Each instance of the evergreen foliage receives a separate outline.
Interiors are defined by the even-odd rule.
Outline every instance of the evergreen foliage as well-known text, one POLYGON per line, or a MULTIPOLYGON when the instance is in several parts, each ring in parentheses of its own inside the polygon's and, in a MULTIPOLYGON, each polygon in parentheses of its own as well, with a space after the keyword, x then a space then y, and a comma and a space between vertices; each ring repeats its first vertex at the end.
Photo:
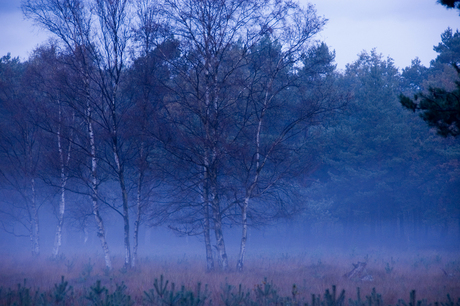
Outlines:
POLYGON ((453 66, 457 74, 457 76, 453 83, 452 90, 445 89, 445 86, 440 87, 431 85, 424 91, 419 91, 411 98, 403 94, 399 98, 401 104, 406 108, 415 112, 419 112, 421 117, 428 125, 437 129, 438 134, 445 137, 450 136, 457 137, 460 133, 460 100, 459 96, 460 90, 460 70, 458 66, 460 63, 460 34, 457 30, 454 34, 449 27, 441 36, 441 43, 433 48, 438 54, 437 58, 431 62, 431 69, 433 74, 438 73, 438 77, 443 77, 442 69, 446 66, 453 66))
POLYGON ((438 4, 439 3, 447 7, 448 8, 453 8, 460 9, 460 1, 456 0, 438 0, 438 4))
MULTIPOLYGON (((357 295, 356 299, 349 298, 347 305, 345 289, 338 294, 337 288, 334 284, 331 289, 326 289, 324 294, 312 294, 310 303, 303 299, 297 299, 296 295, 286 297, 278 295, 275 287, 265 279, 253 292, 243 289, 240 284, 237 292, 234 286, 227 284, 223 289, 220 301, 213 301, 209 299, 210 293, 207 288, 202 292, 200 282, 194 290, 182 286, 180 291, 176 291, 173 283, 168 287, 168 281, 165 282, 165 287, 156 287, 144 292, 144 299, 139 305, 199 306, 204 305, 223 305, 234 306, 238 305, 267 306, 271 305, 314 306, 380 306, 385 305, 382 296, 373 288, 371 294, 362 299, 359 286, 357 290, 357 295)), ((5 305, 27 306, 68 305, 120 306, 137 305, 126 292, 128 289, 125 284, 117 285, 113 292, 109 291, 106 287, 102 285, 100 280, 90 287, 85 296, 79 296, 75 294, 73 288, 62 279, 61 283, 55 285, 56 289, 54 293, 38 289, 34 291, 25 284, 19 284, 17 289, 4 291, 0 287, 0 304, 5 305)), ((417 305, 424 306, 435 305, 456 306, 460 305, 460 298, 456 302, 448 293, 446 301, 429 301, 416 299, 416 290, 411 290, 409 303, 402 299, 398 300, 397 306, 412 306, 417 305)))

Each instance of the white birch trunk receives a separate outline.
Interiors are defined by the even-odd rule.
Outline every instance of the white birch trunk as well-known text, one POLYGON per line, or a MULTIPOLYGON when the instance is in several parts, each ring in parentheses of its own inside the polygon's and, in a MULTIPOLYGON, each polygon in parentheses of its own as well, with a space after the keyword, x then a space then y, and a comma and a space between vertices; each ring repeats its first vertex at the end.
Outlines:
POLYGON ((250 186, 246 189, 246 193, 245 198, 243 202, 242 213, 242 236, 240 244, 240 250, 237 262, 237 270, 242 272, 244 268, 244 259, 246 250, 246 246, 248 234, 248 230, 247 213, 248 211, 250 198, 252 197, 252 193, 257 184, 264 162, 261 165, 260 154, 260 139, 262 124, 266 109, 269 101, 268 92, 272 85, 273 79, 269 83, 268 87, 265 93, 264 104, 259 119, 255 137, 256 151, 255 160, 256 164, 255 173, 253 180, 250 186))
MULTIPOLYGON (((118 178, 120 187, 122 194, 123 220, 125 260, 124 267, 126 268, 131 265, 131 258, 130 235, 129 210, 128 195, 125 182, 124 175, 124 168, 121 163, 120 158, 118 144, 117 113, 116 115, 117 97, 117 86, 116 84, 112 91, 112 99, 111 103, 112 113, 112 146, 114 157, 115 162, 117 169, 118 178)), ((115 53, 115 67, 118 67, 117 51, 115 53)), ((116 43, 113 47, 117 47, 116 43)))
POLYGON ((245 198, 243 202, 242 211, 242 236, 240 244, 240 250, 237 263, 237 270, 242 272, 244 268, 244 259, 246 250, 246 246, 248 234, 248 229, 247 214, 249 206, 249 202, 253 191, 258 182, 260 170, 260 151, 259 153, 260 145, 260 133, 261 121, 259 121, 259 126, 257 135, 256 140, 257 144, 256 157, 256 173, 254 177, 253 181, 249 188, 247 189, 245 198))
MULTIPOLYGON (((205 123, 206 141, 204 150, 205 154, 204 159, 204 177, 203 181, 204 187, 203 186, 204 206, 204 233, 206 252, 207 270, 210 271, 214 269, 214 261, 212 251, 210 233, 210 206, 212 207, 214 219, 215 219, 214 204, 210 200, 211 187, 210 162, 210 148, 208 147, 211 142, 210 125, 210 102, 211 104, 210 95, 210 88, 208 83, 205 90, 205 107, 206 119, 205 123)), ((210 72, 210 62, 208 58, 206 64, 207 69, 206 76, 209 76, 210 72)), ((220 255, 219 258, 219 265, 222 269, 220 255)), ((214 201, 214 199, 211 195, 212 201, 214 201)))
POLYGON ((125 264, 124 262, 125 267, 129 267, 131 264, 131 259, 130 236, 130 231, 129 216, 128 195, 125 184, 123 172, 121 172, 120 177, 120 186, 122 190, 123 210, 124 233, 124 237, 125 259, 125 264))
POLYGON ((99 237, 104 254, 105 261, 106 267, 110 271, 112 267, 108 245, 106 240, 104 224, 100 215, 97 191, 98 186, 96 172, 97 174, 97 165, 96 150, 94 130, 93 131, 91 108, 88 101, 87 113, 88 127, 88 134, 90 142, 91 160, 91 178, 92 192, 91 196, 93 209, 93 215, 94 215, 97 227, 97 236, 99 237))
POLYGON ((54 259, 58 256, 60 248, 62 244, 62 232, 64 221, 65 208, 66 204, 65 197, 65 188, 67 181, 66 168, 70 160, 71 145, 71 141, 69 141, 69 145, 67 153, 66 159, 64 159, 64 154, 62 146, 62 136, 61 132, 62 120, 62 113, 61 104, 59 100, 59 109, 58 113, 59 123, 57 133, 57 138, 58 150, 60 162, 60 171, 61 169, 60 178, 60 189, 61 195, 59 204, 58 223, 56 230, 55 239, 52 255, 54 259))
POLYGON ((114 156, 117 168, 118 175, 120 187, 122 192, 123 219, 124 225, 124 241, 125 257, 125 261, 124 266, 129 267, 131 263, 131 252, 129 235, 130 235, 129 215, 128 196, 125 184, 124 175, 124 171, 121 166, 116 142, 115 140, 113 144, 114 156))
POLYGON ((237 263, 237 271, 243 271, 244 267, 244 259, 246 250, 247 234, 248 230, 247 215, 247 211, 248 207, 249 197, 246 197, 242 208, 242 236, 240 244, 240 250, 237 263))
POLYGON ((208 178, 207 171, 207 167, 209 163, 207 157, 205 157, 204 177, 203 182, 203 193, 202 197, 203 201, 204 221, 203 228, 203 232, 205 244, 206 256, 206 264, 208 272, 214 270, 214 261, 212 251, 210 235, 210 220, 209 201, 208 178))
MULTIPOLYGON (((228 257, 226 251, 225 243, 222 228, 222 217, 218 193, 217 180, 217 169, 213 168, 215 167, 213 164, 211 184, 212 182, 212 202, 214 217, 214 223, 215 229, 216 241, 219 257, 219 265, 222 271, 226 271, 228 268, 228 257)), ((213 111, 215 116, 214 121, 218 120, 217 119, 218 109, 218 96, 217 75, 218 74, 214 73, 213 81, 214 93, 213 106, 213 111)), ((212 158, 214 163, 218 157, 217 156, 216 148, 217 147, 213 146, 212 151, 212 158)))
POLYGON ((84 234, 84 239, 83 243, 85 246, 89 238, 89 233, 87 221, 85 218, 83 230, 84 234))
POLYGON ((214 261, 212 251, 210 233, 210 221, 209 202, 207 201, 205 202, 204 203, 204 235, 206 254, 206 261, 207 271, 210 271, 214 270, 214 261))
POLYGON ((63 182, 61 178, 61 194, 59 206, 58 221, 57 227, 56 229, 54 245, 52 253, 52 257, 55 258, 57 257, 59 253, 60 247, 62 244, 62 232, 64 220, 65 206, 65 181, 63 182))
POLYGON ((217 251, 218 251, 218 260, 219 266, 222 271, 226 271, 228 268, 228 257, 226 251, 224 238, 222 228, 222 221, 220 208, 219 199, 217 193, 217 189, 213 185, 211 195, 212 199, 213 217, 217 251))
POLYGON ((138 251, 139 235, 139 231, 141 212, 141 200, 142 184, 143 178, 142 171, 140 171, 138 181, 136 208, 136 219, 134 223, 134 243, 133 247, 132 264, 131 264, 133 268, 135 267, 137 263, 138 251))
POLYGON ((39 227, 38 210, 36 202, 35 178, 31 178, 31 189, 32 193, 31 204, 31 226, 30 237, 32 245, 32 252, 33 256, 39 256, 40 254, 39 231, 39 227))
MULTIPOLYGON (((141 220, 142 206, 142 191, 145 171, 146 167, 145 168, 145 163, 147 163, 146 158, 144 154, 145 150, 145 142, 141 140, 139 151, 139 161, 140 163, 138 169, 139 173, 138 180, 137 192, 136 205, 136 218, 134 224, 134 241, 132 259, 131 265, 133 268, 136 266, 138 258, 139 233, 139 229, 141 220)), ((145 133, 145 123, 142 127, 142 132, 145 133)))

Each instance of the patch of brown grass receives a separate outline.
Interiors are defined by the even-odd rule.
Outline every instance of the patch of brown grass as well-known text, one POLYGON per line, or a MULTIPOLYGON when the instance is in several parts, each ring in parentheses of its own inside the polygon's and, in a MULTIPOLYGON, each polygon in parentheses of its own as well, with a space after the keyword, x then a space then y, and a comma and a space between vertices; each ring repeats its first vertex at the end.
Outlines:
POLYGON ((114 289, 116 283, 124 282, 128 288, 128 292, 137 303, 142 301, 143 292, 153 288, 154 279, 164 275, 165 279, 175 283, 178 290, 182 285, 191 290, 195 290, 198 282, 208 285, 213 304, 220 304, 223 285, 228 284, 236 287, 240 284, 252 294, 257 285, 261 284, 265 278, 274 285, 280 296, 291 296, 292 285, 296 283, 299 298, 309 302, 311 294, 322 294, 332 285, 336 285, 339 291, 346 289, 346 299, 356 299, 356 288, 360 286, 362 298, 370 294, 373 288, 382 295, 385 305, 395 305, 399 299, 409 300, 409 294, 414 288, 417 292, 417 300, 426 299, 430 302, 445 301, 448 293, 455 299, 460 298, 460 259, 459 254, 426 252, 414 254, 410 253, 394 255, 380 251, 369 250, 360 254, 338 252, 321 252, 315 251, 292 255, 284 254, 261 253, 251 256, 247 259, 244 273, 236 272, 233 265, 227 272, 206 272, 204 259, 198 255, 187 258, 182 256, 148 257, 140 258, 138 268, 126 271, 122 269, 123 261, 121 255, 113 259, 114 270, 109 273, 104 272, 104 263, 101 256, 80 254, 58 261, 43 258, 21 257, 3 254, 0 261, 0 287, 15 289, 17 285, 27 279, 27 286, 44 290, 53 288, 63 274, 76 291, 82 294, 99 279, 110 290, 114 289), (352 269, 352 263, 367 260, 367 272, 373 276, 373 281, 353 281, 342 276, 352 269), (92 266, 92 271, 88 274, 88 266, 92 266), (73 267, 68 268, 73 261, 73 267))

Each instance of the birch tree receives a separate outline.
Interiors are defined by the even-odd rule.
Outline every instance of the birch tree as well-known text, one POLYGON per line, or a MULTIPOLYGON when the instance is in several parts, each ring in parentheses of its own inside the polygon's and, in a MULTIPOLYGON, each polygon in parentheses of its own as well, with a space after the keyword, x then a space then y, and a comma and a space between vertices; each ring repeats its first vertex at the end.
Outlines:
POLYGON ((86 132, 88 146, 86 152, 90 162, 89 172, 90 194, 94 216, 98 230, 97 234, 100 240, 104 255, 106 267, 110 270, 112 267, 108 245, 106 239, 105 228, 100 213, 98 198, 98 179, 97 175, 98 163, 96 136, 94 126, 94 110, 96 105, 91 91, 93 86, 94 51, 92 41, 93 33, 91 27, 92 20, 89 8, 85 6, 85 2, 78 0, 26 0, 22 2, 22 9, 26 17, 31 19, 37 24, 55 35, 60 41, 66 50, 72 55, 72 59, 68 64, 73 70, 76 77, 74 80, 76 87, 72 88, 78 93, 78 99, 72 102, 73 106, 84 119, 87 128, 86 132))
POLYGON ((157 140, 151 135, 158 135, 163 128, 158 119, 159 110, 166 93, 166 88, 163 84, 168 81, 170 75, 169 70, 164 64, 162 57, 170 58, 166 49, 171 48, 174 58, 174 43, 169 42, 163 35, 162 25, 159 21, 160 17, 160 8, 156 1, 148 0, 136 1, 136 24, 134 25, 133 38, 135 56, 133 62, 128 71, 128 79, 123 90, 129 98, 129 103, 133 105, 128 111, 129 131, 127 137, 132 140, 133 171, 137 174, 131 178, 135 191, 133 198, 135 202, 135 214, 133 234, 133 246, 132 267, 136 266, 139 242, 139 235, 140 225, 144 220, 148 210, 158 199, 152 197, 153 190, 159 185, 161 175, 158 171, 157 162, 159 153, 157 140))
POLYGON ((59 57, 56 46, 52 44, 48 46, 43 46, 35 50, 33 56, 29 59, 28 66, 28 83, 30 90, 36 92, 36 96, 42 98, 35 105, 36 118, 35 122, 37 126, 47 133, 50 144, 49 148, 56 148, 56 150, 50 149, 48 153, 49 158, 45 161, 46 167, 49 171, 43 170, 43 178, 52 186, 56 186, 59 190, 59 201, 57 212, 57 217, 58 223, 56 229, 54 245, 52 253, 53 258, 57 258, 62 242, 62 233, 66 208, 66 196, 67 192, 66 188, 69 177, 72 146, 74 140, 73 133, 75 122, 75 111, 71 108, 67 102, 68 99, 73 99, 73 97, 66 96, 63 87, 59 80, 65 79, 65 75, 70 73, 59 57), (56 175, 59 182, 53 182, 56 175))
MULTIPOLYGON (((173 118, 176 131, 177 141, 184 141, 183 145, 176 145, 176 155, 179 147, 184 148, 179 159, 194 165, 187 190, 194 190, 201 199, 201 224, 206 248, 207 268, 212 269, 213 265, 209 232, 212 225, 215 236, 219 267, 223 270, 227 269, 228 263, 223 233, 223 220, 228 214, 230 207, 240 200, 233 199, 225 182, 227 175, 232 175, 230 153, 246 131, 247 125, 253 123, 254 118, 258 118, 260 127, 264 125, 264 112, 271 107, 270 103, 280 91, 273 90, 272 85, 274 79, 281 76, 278 72, 284 71, 299 62, 300 56, 315 34, 319 32, 324 24, 325 20, 317 16, 312 6, 304 10, 292 1, 205 1, 169 0, 163 3, 164 14, 173 35, 181 44, 182 58, 181 65, 174 66, 177 74, 173 88, 174 95, 169 107, 171 113, 178 116, 173 118), (263 59, 256 49, 269 36, 281 46, 282 54, 272 71, 257 71, 265 74, 262 79, 248 71, 250 66, 263 59), (257 99, 257 109, 239 105, 246 97, 257 99), (253 91, 258 85, 265 94, 257 97, 253 91), (241 111, 245 114, 239 118, 235 115, 235 111, 241 111), (183 114, 178 115, 172 110, 183 114)), ((246 187, 248 202, 258 181, 259 168, 246 187)), ((263 168, 263 161, 259 151, 256 164, 263 168)), ((256 131, 253 140, 260 142, 261 131, 256 131)), ((278 142, 288 136, 280 134, 278 142)))
POLYGON ((252 215, 253 223, 264 222, 258 218, 271 220, 275 215, 288 216, 296 211, 290 194, 297 188, 295 182, 299 176, 304 177, 309 175, 315 166, 314 148, 309 147, 314 137, 309 131, 324 119, 324 115, 338 109, 346 100, 345 95, 339 94, 334 86, 334 54, 329 52, 327 46, 312 41, 313 36, 321 30, 325 21, 318 18, 312 6, 304 9, 296 8, 295 13, 289 14, 291 21, 286 23, 294 28, 286 26, 271 34, 252 50, 252 56, 248 71, 250 85, 242 98, 240 113, 242 117, 239 121, 241 133, 233 163, 238 167, 235 186, 242 186, 237 192, 240 198, 242 235, 236 270, 242 271, 244 267, 244 260, 248 235, 248 213, 252 215), (251 209, 251 201, 253 206, 258 205, 258 209, 251 209), (276 204, 270 207, 266 203, 276 204))
POLYGON ((1 107, 0 112, 2 117, 0 121, 0 152, 2 162, 0 168, 0 178, 6 197, 2 200, 4 204, 0 210, 2 217, 1 225, 4 230, 16 236, 24 236, 23 231, 15 229, 17 224, 21 225, 26 231, 31 243, 31 251, 33 256, 40 255, 39 211, 44 197, 39 194, 40 184, 39 175, 42 159, 42 132, 34 123, 33 105, 34 95, 27 88, 24 81, 26 66, 17 59, 11 59, 10 55, 0 59, 0 97, 1 107))
POLYGON ((103 100, 103 108, 108 108, 108 114, 101 114, 103 119, 101 123, 110 135, 110 145, 113 156, 113 167, 121 192, 123 225, 124 231, 125 267, 129 267, 131 263, 130 228, 129 213, 128 192, 126 184, 126 167, 124 155, 124 150, 127 146, 125 143, 120 130, 125 122, 123 115, 126 110, 126 105, 123 105, 120 97, 120 85, 123 79, 125 64, 127 57, 127 49, 130 39, 130 26, 129 22, 130 14, 130 2, 126 0, 111 1, 107 0, 95 0, 95 14, 99 20, 99 27, 96 31, 99 35, 99 44, 94 44, 97 48, 94 56, 98 65, 99 78, 97 80, 103 100))
POLYGON ((175 38, 181 42, 182 57, 184 65, 176 66, 178 78, 175 101, 189 114, 198 120, 182 121, 179 131, 187 138, 186 134, 197 141, 190 150, 185 149, 183 158, 189 160, 188 154, 194 154, 191 161, 197 167, 193 173, 199 174, 198 193, 202 200, 203 232, 205 243, 208 270, 213 269, 212 251, 209 232, 212 220, 214 227, 219 266, 223 271, 229 267, 222 228, 222 210, 219 195, 219 169, 223 155, 222 133, 224 122, 220 120, 224 113, 234 101, 230 96, 222 96, 225 85, 241 64, 247 49, 260 38, 260 33, 268 30, 272 16, 264 16, 266 1, 211 1, 169 0, 163 3, 165 20, 168 20, 171 31, 175 38), (239 39, 243 52, 235 58, 231 57, 233 46, 239 39), (223 58, 228 60, 227 65, 223 65, 223 58))

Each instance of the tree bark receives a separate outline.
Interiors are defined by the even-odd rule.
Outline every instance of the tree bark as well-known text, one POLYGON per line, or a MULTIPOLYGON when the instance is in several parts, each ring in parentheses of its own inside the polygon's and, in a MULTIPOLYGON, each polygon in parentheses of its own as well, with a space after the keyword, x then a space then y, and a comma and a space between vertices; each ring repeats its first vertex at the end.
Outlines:
POLYGON ((40 254, 39 231, 39 225, 38 210, 36 202, 35 178, 31 178, 31 189, 32 193, 31 206, 31 226, 30 237, 32 245, 32 255, 35 256, 39 256, 40 254))
POLYGON ((85 218, 83 226, 84 238, 83 243, 85 246, 89 238, 89 233, 88 228, 87 219, 85 218))
POLYGON ((117 110, 120 102, 118 98, 119 87, 124 66, 124 61, 125 49, 130 38, 126 31, 129 23, 127 13, 130 1, 124 0, 116 1, 96 0, 95 11, 99 18, 100 22, 100 30, 102 45, 101 52, 106 55, 100 59, 108 69, 99 68, 99 72, 101 76, 102 93, 109 104, 111 120, 111 126, 107 124, 106 128, 111 131, 112 141, 112 149, 119 183, 122 195, 123 221, 124 245, 125 257, 124 268, 130 267, 131 263, 130 230, 129 214, 128 193, 126 188, 124 163, 122 159, 122 149, 119 145, 120 135, 117 110), (108 71, 108 79, 105 78, 108 71))
MULTIPOLYGON (((129 267, 131 263, 130 235, 129 212, 128 198, 128 194, 126 188, 124 176, 124 172, 123 168, 120 163, 118 153, 118 149, 114 148, 115 159, 118 169, 119 182, 122 193, 123 216, 124 228, 124 241, 125 257, 125 261, 124 266, 129 267)), ((113 145, 116 146, 116 144, 113 145)))
POLYGON ((240 245, 240 250, 237 263, 237 267, 236 267, 238 271, 242 272, 244 268, 244 258, 246 250, 247 234, 248 230, 247 217, 247 211, 249 199, 247 196, 243 204, 242 211, 242 235, 240 245))
POLYGON ((228 259, 226 251, 224 238, 222 228, 222 219, 219 200, 215 186, 213 186, 211 194, 212 199, 213 217, 217 251, 218 251, 218 259, 219 267, 222 271, 226 271, 228 268, 228 259))
MULTIPOLYGON (((203 231, 204 241, 206 252, 206 271, 210 271, 214 270, 214 259, 212 255, 211 240, 211 234, 210 236, 211 227, 209 219, 210 218, 209 207, 209 193, 207 167, 204 167, 203 191, 202 197, 203 199, 203 216, 204 214, 203 231)), ((208 165, 207 159, 205 159, 205 165, 208 165)))
POLYGON ((64 182, 61 176, 61 187, 60 185, 61 193, 59 205, 58 222, 56 230, 55 237, 54 245, 52 255, 53 258, 57 258, 62 242, 62 232, 64 220, 65 206, 65 179, 64 182))
POLYGON ((92 117, 92 110, 90 106, 88 100, 87 113, 88 135, 89 136, 91 157, 91 183, 92 191, 91 195, 93 211, 97 227, 97 236, 99 237, 104 254, 105 262, 107 270, 112 270, 112 266, 108 245, 106 240, 105 229, 99 210, 99 206, 97 192, 98 187, 97 176, 97 163, 96 150, 95 137, 93 128, 92 117))
POLYGON ((60 191, 61 195, 60 197, 58 219, 58 224, 56 230, 54 246, 52 254, 53 258, 55 258, 58 256, 60 248, 62 244, 62 232, 64 221, 65 208, 66 204, 65 195, 65 189, 67 181, 66 168, 70 160, 71 145, 72 141, 70 140, 67 152, 66 159, 64 159, 64 152, 62 146, 62 136, 61 132, 62 122, 62 109, 60 101, 58 101, 58 115, 59 123, 57 133, 57 139, 58 149, 60 164, 60 191))
POLYGON ((134 238, 133 236, 134 241, 133 250, 132 261, 132 265, 133 269, 136 266, 137 262, 138 251, 139 231, 140 222, 141 214, 141 197, 142 187, 143 175, 142 171, 140 171, 138 179, 137 193, 136 204, 136 218, 134 224, 134 238))
POLYGON ((203 226, 204 236, 206 255, 206 262, 207 270, 208 272, 214 270, 214 261, 212 251, 210 235, 210 221, 209 202, 205 201, 203 205, 204 207, 204 224, 203 226))
POLYGON ((210 214, 209 207, 210 209, 209 196, 209 184, 208 175, 209 161, 206 155, 204 160, 203 175, 203 186, 202 190, 203 208, 204 219, 203 226, 203 232, 205 245, 206 255, 206 263, 208 272, 214 270, 214 261, 212 251, 210 235, 210 214))
POLYGON ((265 93, 264 104, 259 117, 255 138, 256 153, 255 156, 255 172, 253 180, 249 186, 246 190, 245 198, 243 202, 242 213, 242 236, 240 246, 240 251, 237 263, 237 270, 242 272, 244 267, 244 259, 246 248, 248 227, 247 216, 250 198, 252 197, 252 193, 257 184, 259 180, 260 173, 263 167, 264 162, 261 165, 260 154, 260 137, 262 128, 262 124, 269 100, 268 95, 269 90, 271 87, 273 82, 273 78, 269 83, 267 90, 265 93))
POLYGON ((124 240, 125 258, 124 267, 129 267, 131 263, 131 259, 130 236, 129 211, 128 198, 128 194, 126 188, 124 176, 124 171, 123 167, 120 162, 117 145, 116 136, 114 136, 115 140, 114 139, 113 144, 114 156, 117 168, 118 176, 119 183, 122 194, 122 199, 124 232, 124 240))

